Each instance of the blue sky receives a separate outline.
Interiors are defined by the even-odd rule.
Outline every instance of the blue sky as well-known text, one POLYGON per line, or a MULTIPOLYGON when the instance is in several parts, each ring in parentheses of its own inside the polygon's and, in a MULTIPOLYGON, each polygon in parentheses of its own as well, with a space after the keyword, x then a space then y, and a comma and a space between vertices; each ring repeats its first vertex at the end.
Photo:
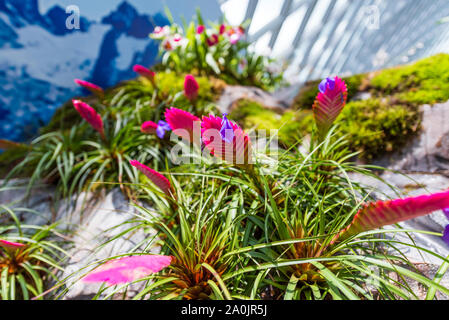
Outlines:
MULTIPOLYGON (((195 14, 195 8, 200 7, 205 18, 212 20, 217 20, 220 15, 220 10, 216 1, 212 0, 126 0, 131 4, 137 8, 140 13, 154 13, 163 10, 166 4, 172 12, 174 17, 178 22, 181 14, 188 20, 195 14)), ((64 8, 70 5, 77 5, 80 9, 81 15, 91 20, 99 20, 117 7, 123 0, 39 0, 40 9, 43 14, 50 8, 56 4, 64 8)))

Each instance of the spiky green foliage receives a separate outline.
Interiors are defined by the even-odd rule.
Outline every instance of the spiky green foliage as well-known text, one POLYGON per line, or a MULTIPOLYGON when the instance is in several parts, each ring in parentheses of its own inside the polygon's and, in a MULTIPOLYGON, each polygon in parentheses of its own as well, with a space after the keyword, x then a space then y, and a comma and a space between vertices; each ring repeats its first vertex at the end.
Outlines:
MULTIPOLYGON (((59 264, 62 258, 67 254, 57 242, 61 242, 54 233, 56 225, 46 226, 36 226, 21 224, 17 216, 19 209, 15 210, 1 204, 0 209, 0 218, 3 222, 0 228, 0 239, 18 242, 26 245, 18 249, 9 249, 0 247, 0 300, 28 300, 32 298, 42 299, 42 295, 50 284, 59 281, 55 275, 55 271, 63 270, 59 264)), ((31 214, 29 210, 24 210, 31 214)))
MULTIPOLYGON (((405 66, 401 66, 369 74, 358 75, 344 79, 348 86, 348 98, 349 102, 338 121, 341 126, 342 133, 349 134, 353 150, 362 152, 361 156, 368 160, 381 154, 401 148, 420 129, 421 117, 419 110, 420 105, 446 102, 449 98, 449 54, 439 54, 405 66), (366 92, 371 95, 371 99, 360 101, 350 101, 359 92, 366 92)), ((317 93, 319 80, 308 84, 301 90, 292 106, 293 109, 309 109, 317 93)))

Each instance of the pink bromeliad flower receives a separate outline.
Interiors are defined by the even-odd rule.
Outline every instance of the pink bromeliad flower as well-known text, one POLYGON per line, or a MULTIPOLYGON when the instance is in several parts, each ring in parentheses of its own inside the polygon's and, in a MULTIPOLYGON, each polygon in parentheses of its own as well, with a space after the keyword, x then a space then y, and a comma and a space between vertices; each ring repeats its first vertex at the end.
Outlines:
POLYGON ((205 147, 213 155, 233 164, 240 165, 250 164, 251 158, 251 144, 248 135, 236 124, 228 120, 225 113, 222 118, 211 115, 208 117, 203 117, 201 125, 201 137, 205 147))
POLYGON ((75 108, 81 116, 84 119, 97 131, 99 132, 101 136, 105 141, 105 137, 103 123, 101 116, 90 106, 86 103, 83 102, 79 100, 72 100, 73 104, 75 108))
POLYGON ((449 190, 444 192, 401 199, 382 201, 366 204, 358 211, 350 225, 344 229, 333 239, 332 243, 339 239, 350 237, 366 231, 377 229, 387 225, 390 225, 429 214, 438 210, 443 210, 449 207, 449 190))
POLYGON ((22 248, 26 246, 25 244, 13 242, 8 241, 0 239, 0 247, 2 247, 8 249, 13 249, 13 250, 22 248))
POLYGON ((100 87, 94 84, 83 80, 77 79, 75 79, 74 82, 80 86, 88 90, 99 97, 102 98, 104 97, 104 90, 100 87))
POLYGON ((141 76, 146 78, 146 79, 150 80, 154 87, 156 84, 155 78, 156 74, 153 71, 141 65, 136 65, 133 67, 133 71, 137 73, 141 76))
POLYGON ((156 131, 158 127, 158 125, 152 121, 145 121, 141 126, 141 132, 147 134, 156 134, 156 131))
POLYGON ((95 269, 82 279, 83 282, 96 283, 101 283, 105 282, 111 285, 115 285, 129 283, 146 277, 147 276, 160 271, 167 267, 171 264, 173 258, 171 256, 157 255, 141 255, 139 256, 131 256, 108 261, 108 262, 95 269))
POLYGON ((146 166, 135 160, 130 160, 130 164, 141 172, 151 180, 157 187, 163 191, 166 195, 171 196, 173 190, 171 185, 168 179, 158 172, 146 166))
POLYGON ((174 133, 188 141, 193 142, 199 145, 200 143, 200 136, 201 120, 197 117, 190 113, 186 111, 172 107, 172 108, 165 110, 165 117, 167 122, 172 129, 174 133))
POLYGON ((185 76, 184 87, 184 93, 187 98, 191 101, 195 100, 197 98, 199 90, 199 85, 194 76, 189 74, 185 76))
POLYGON ((328 131, 342 110, 346 103, 347 99, 347 87, 345 83, 342 79, 335 77, 334 79, 328 78, 322 81, 319 86, 319 91, 313 106, 313 110, 315 121, 317 125, 320 136, 323 137, 328 131))

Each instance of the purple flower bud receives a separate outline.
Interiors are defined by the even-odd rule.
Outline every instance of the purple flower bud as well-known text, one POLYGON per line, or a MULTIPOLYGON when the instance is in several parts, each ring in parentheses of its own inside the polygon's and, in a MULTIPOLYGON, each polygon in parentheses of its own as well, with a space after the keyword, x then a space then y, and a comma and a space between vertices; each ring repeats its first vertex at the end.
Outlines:
POLYGON ((319 91, 324 94, 327 88, 328 88, 331 90, 333 90, 335 87, 335 79, 327 78, 323 80, 322 80, 318 87, 319 91))
POLYGON ((234 138, 234 130, 230 122, 227 118, 227 114, 223 114, 222 125, 222 127, 220 131, 220 134, 223 140, 228 143, 232 143, 232 142, 234 138))
POLYGON ((157 136, 161 139, 163 139, 165 135, 166 132, 171 130, 171 128, 169 124, 166 122, 161 120, 158 122, 158 126, 156 130, 157 136))

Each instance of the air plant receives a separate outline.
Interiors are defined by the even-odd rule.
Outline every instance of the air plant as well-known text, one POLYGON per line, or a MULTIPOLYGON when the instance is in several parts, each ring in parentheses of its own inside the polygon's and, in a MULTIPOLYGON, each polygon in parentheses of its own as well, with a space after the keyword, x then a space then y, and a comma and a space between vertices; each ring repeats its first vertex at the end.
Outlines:
POLYGON ((189 74, 185 76, 184 89, 184 93, 187 98, 191 101, 195 101, 198 96, 199 87, 198 83, 193 75, 189 74))
POLYGON ((77 79, 74 80, 75 83, 89 91, 101 99, 105 98, 104 97, 104 90, 100 87, 94 84, 83 80, 77 79))
POLYGON ((321 139, 326 135, 330 128, 346 104, 347 98, 347 88, 345 82, 336 76, 334 79, 328 78, 322 81, 319 86, 319 92, 313 106, 313 112, 319 135, 321 139))
MULTIPOLYGON (((1 300, 28 300, 39 296, 45 291, 45 284, 51 281, 58 281, 54 271, 62 269, 57 262, 67 253, 55 242, 56 238, 49 239, 56 225, 45 227, 19 225, 21 224, 17 221, 14 225, 4 224, 0 229, 0 296, 1 300)), ((7 209, 10 214, 15 215, 12 209, 2 206, 2 213, 7 209)))
POLYGON ((155 89, 156 88, 157 88, 156 80, 156 76, 155 72, 141 65, 136 65, 133 67, 133 71, 137 73, 141 76, 149 80, 155 89))
POLYGON ((83 118, 85 120, 98 132, 103 140, 106 140, 106 137, 104 131, 103 121, 100 115, 90 106, 86 103, 83 102, 79 100, 73 100, 73 104, 75 108, 83 118))

